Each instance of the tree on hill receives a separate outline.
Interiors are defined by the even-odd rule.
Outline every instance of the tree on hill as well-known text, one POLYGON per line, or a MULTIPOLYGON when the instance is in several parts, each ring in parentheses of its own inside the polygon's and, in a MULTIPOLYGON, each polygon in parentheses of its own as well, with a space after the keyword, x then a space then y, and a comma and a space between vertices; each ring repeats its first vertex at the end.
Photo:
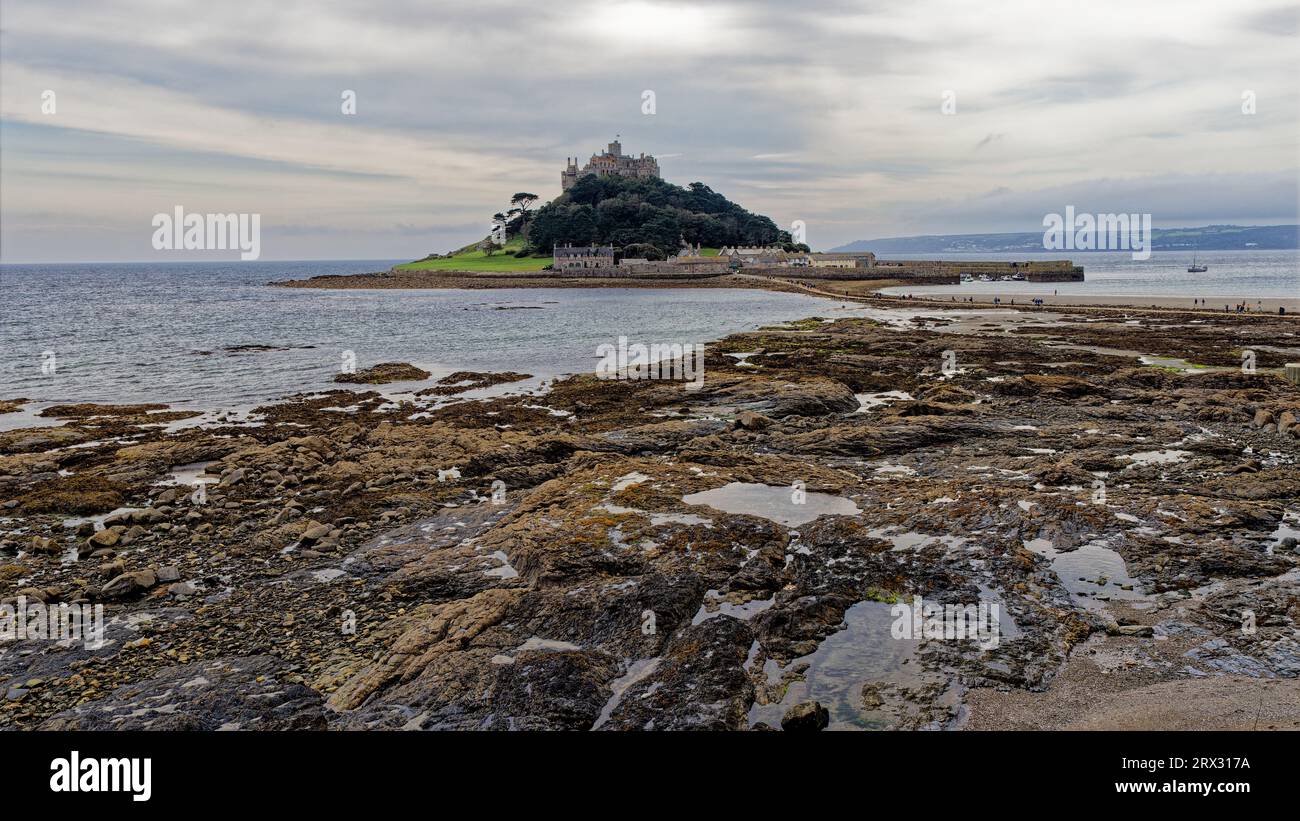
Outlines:
POLYGON ((621 256, 625 259, 629 258, 644 259, 651 261, 661 261, 666 258, 663 251, 655 245, 644 243, 631 243, 623 246, 621 256))
POLYGON ((536 194, 522 192, 514 194, 511 200, 512 208, 506 213, 510 216, 519 218, 519 234, 527 235, 527 224, 528 210, 538 199, 536 194))
POLYGON ((789 233, 780 231, 770 218, 752 213, 697 181, 684 188, 657 178, 633 178, 591 175, 582 177, 564 194, 533 212, 528 237, 530 247, 545 254, 558 244, 652 245, 666 255, 676 252, 682 242, 710 247, 729 245, 765 245, 789 239, 789 233))

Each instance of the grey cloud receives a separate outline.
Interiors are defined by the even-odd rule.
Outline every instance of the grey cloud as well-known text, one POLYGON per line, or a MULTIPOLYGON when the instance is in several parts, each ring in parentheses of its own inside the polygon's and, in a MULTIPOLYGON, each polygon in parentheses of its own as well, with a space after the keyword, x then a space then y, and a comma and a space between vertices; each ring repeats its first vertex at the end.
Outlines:
POLYGON ((1293 37, 1300 33, 1300 5, 1287 5, 1247 15, 1243 25, 1246 30, 1286 37, 1293 37))
MULTIPOLYGON (((63 3, 57 9, 2 0, 4 67, 64 78, 59 107, 73 118, 85 97, 124 86, 258 119, 257 134, 207 150, 180 143, 151 106, 121 112, 133 135, 68 127, 63 116, 36 124, 6 117, 0 132, 7 217, 67 209, 69 225, 105 224, 104 202, 122 203, 134 213, 152 209, 159 189, 187 202, 217 188, 295 224, 279 231, 291 257, 351 246, 351 256, 383 257, 457 247, 482 235, 491 203, 521 189, 553 197, 564 156, 586 157, 619 132, 628 151, 654 153, 673 182, 701 181, 784 224, 796 213, 821 225, 816 242, 836 245, 888 224, 890 233, 947 233, 983 221, 989 230, 1021 230, 1063 197, 1155 203, 1144 210, 1283 218, 1294 213, 1295 56, 1279 34, 1295 36, 1298 6, 1242 0, 1212 33, 1174 31, 1187 12, 1170 0, 1167 26, 1110 37, 1036 25, 1033 8, 1009 17, 937 3, 633 0, 552 3, 379 0, 362 5, 328 0, 303 11, 286 4, 219 12, 197 2, 171 4, 168 18, 145 27, 158 6, 133 0, 63 3), (1236 76, 1261 91, 1260 112, 1247 123, 1219 85, 1236 76), (410 175, 372 161, 400 141, 403 158, 456 157, 410 175), (296 128, 321 135, 309 157, 278 137, 296 128), (1101 180, 1114 160, 1140 170, 1122 185, 1101 180), (939 93, 949 87, 958 91, 959 116, 941 117, 939 93), (593 32, 596 22, 616 26, 622 14, 646 30, 593 32), (338 111, 343 88, 359 96, 355 118, 338 111), (656 91, 657 113, 644 117, 639 106, 644 88, 656 91), (1252 167, 1254 190, 1230 173, 1206 174, 1206 164, 1220 172, 1252 167), (338 132, 363 138, 334 148, 338 132)), ((133 248, 96 232, 22 237, 7 219, 4 259, 133 248)), ((196 120, 195 135, 213 126, 196 120)))
POLYGON ((1300 181, 1292 171, 1241 175, 1208 174, 1194 175, 1163 175, 1134 180, 1099 179, 1028 191, 1017 191, 1003 186, 971 201, 939 203, 919 209, 912 215, 918 222, 964 226, 946 233, 1037 230, 1045 213, 1063 213, 1067 206, 1073 206, 1078 213, 1151 213, 1157 226, 1177 226, 1235 222, 1250 224, 1300 222, 1300 181))

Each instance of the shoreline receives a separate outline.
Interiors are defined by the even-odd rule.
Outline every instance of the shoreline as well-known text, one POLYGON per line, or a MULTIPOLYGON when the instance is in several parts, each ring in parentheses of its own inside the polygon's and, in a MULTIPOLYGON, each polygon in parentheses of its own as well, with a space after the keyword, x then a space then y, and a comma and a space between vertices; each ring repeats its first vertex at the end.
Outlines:
MULTIPOLYGON (((352 275, 324 275, 302 280, 291 280, 268 282, 269 287, 335 290, 374 289, 492 290, 496 289, 555 288, 565 289, 616 288, 754 288, 750 281, 734 274, 695 279, 612 278, 572 278, 541 276, 513 276, 509 274, 485 274, 470 272, 394 271, 352 275)), ((792 283, 785 287, 774 287, 769 290, 798 291, 798 287, 792 283)))
MULTIPOLYGON (((109 649, 0 654, 0 728, 210 729, 231 725, 289 729, 637 729, 762 729, 812 700, 831 709, 832 728, 927 728, 1205 726, 1197 705, 1164 695, 1218 674, 1283 675, 1300 661, 1286 604, 1300 594, 1299 532, 1300 392, 1276 374, 1286 356, 1265 346, 1292 328, 1275 317, 1218 315, 1196 325, 1169 321, 1174 312, 1094 309, 1089 322, 1061 320, 1063 312, 980 309, 967 318, 910 311, 756 329, 709 342, 704 388, 689 392, 673 381, 601 381, 586 373, 554 381, 546 393, 454 401, 473 385, 510 384, 523 374, 455 374, 429 385, 440 407, 394 404, 376 386, 331 387, 257 408, 258 418, 165 432, 147 407, 68 407, 62 426, 0 433, 0 598, 105 604, 109 649), (912 599, 997 601, 1009 621, 1001 645, 987 650, 965 642, 898 643, 890 634, 889 607, 912 599), (1143 363, 1125 348, 1210 366, 1199 373, 1143 363), (1259 373, 1239 373, 1239 348, 1259 346, 1259 373), (1258 632, 1244 633, 1225 614, 1259 612, 1258 632), (806 486, 808 507, 790 506, 793 482, 806 486), (340 631, 341 613, 354 614, 355 632, 340 631), (958 369, 943 372, 943 352, 953 352, 958 369), (259 683, 278 685, 269 704, 259 683)), ((1300 727, 1292 688, 1215 696, 1236 709, 1262 702, 1265 727, 1300 727)), ((872 307, 959 307, 920 300, 866 300, 872 307)))
MULTIPOLYGON (((1242 299, 1221 296, 1185 297, 1161 295, 1107 294, 1084 295, 1074 294, 1057 295, 1014 290, 1014 286, 999 294, 971 293, 953 289, 948 286, 918 286, 913 291, 912 297, 939 303, 962 305, 991 305, 994 297, 1000 298, 999 307, 1010 305, 1013 299, 1016 305, 1032 304, 1032 299, 1044 299, 1044 308, 1076 307, 1169 308, 1213 314, 1223 314, 1225 305, 1233 312, 1242 299), (1206 305, 1195 304, 1203 298, 1206 305), (961 301, 974 298, 974 303, 961 301)), ((1287 316, 1300 312, 1300 297, 1253 297, 1245 301, 1252 314, 1259 313, 1277 315, 1279 306, 1285 308, 1287 316)), ((905 288, 909 285, 901 284, 887 287, 905 288)), ((886 297, 898 297, 898 294, 882 294, 886 297)))
MULTIPOLYGON (((884 306, 913 305, 964 308, 1083 309, 1118 309, 1172 311, 1201 315, 1223 315, 1226 304, 1233 315, 1239 299, 1205 296, 1206 306, 1193 305, 1193 297, 1129 295, 1047 295, 1010 289, 1004 294, 972 294, 941 285, 918 285, 902 280, 809 280, 806 286, 794 275, 789 280, 742 273, 692 280, 664 279, 606 279, 495 275, 435 272, 389 272, 357 275, 333 275, 266 283, 271 287, 335 290, 372 289, 430 289, 451 290, 607 288, 745 288, 790 293, 804 293, 835 299, 844 299, 884 306), (912 296, 882 293, 887 288, 907 288, 912 296), (1041 307, 1031 305, 1036 297, 1045 301, 1041 307), (974 302, 961 302, 961 298, 973 298, 974 302)), ((1246 300, 1250 310, 1242 315, 1278 317, 1278 307, 1286 308, 1285 320, 1300 317, 1300 298, 1263 297, 1246 300)))

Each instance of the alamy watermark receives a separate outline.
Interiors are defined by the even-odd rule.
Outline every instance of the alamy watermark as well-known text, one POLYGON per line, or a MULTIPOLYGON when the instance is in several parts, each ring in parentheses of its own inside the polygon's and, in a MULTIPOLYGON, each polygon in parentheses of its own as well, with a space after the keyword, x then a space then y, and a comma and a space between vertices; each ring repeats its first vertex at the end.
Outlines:
POLYGON ((67 757, 54 758, 50 764, 51 775, 49 785, 51 792, 121 792, 131 794, 133 802, 148 802, 151 797, 151 758, 82 758, 79 751, 73 749, 67 757))
POLYGON ((975 640, 983 650, 995 649, 1000 643, 1000 604, 981 601, 977 604, 952 604, 942 605, 925 602, 921 596, 914 596, 911 603, 900 602, 891 606, 891 614, 895 619, 891 627, 891 634, 894 639, 975 640))
POLYGON ((163 213, 155 214, 151 223, 155 230, 152 239, 152 247, 156 250, 240 250, 240 260, 257 260, 260 256, 260 214, 239 213, 213 214, 185 213, 183 206, 177 205, 173 214, 163 213))
POLYGON ((39 601, 30 600, 25 596, 18 596, 15 603, 0 603, 0 641, 48 640, 53 641, 83 641, 87 650, 99 650, 104 645, 104 609, 102 604, 90 605, 61 603, 48 605, 39 601))
POLYGON ((617 344, 607 343, 597 346, 596 354, 600 359, 595 373, 598 378, 636 381, 650 379, 684 381, 686 390, 699 390, 703 385, 705 365, 705 345, 698 343, 637 343, 629 344, 627 336, 619 336, 617 344))
POLYGON ((1140 214, 1076 214, 1074 206, 1066 206, 1065 216, 1055 213, 1046 214, 1042 223, 1044 227, 1043 246, 1045 250, 1131 250, 1133 260, 1148 260, 1151 254, 1152 215, 1148 213, 1140 214))

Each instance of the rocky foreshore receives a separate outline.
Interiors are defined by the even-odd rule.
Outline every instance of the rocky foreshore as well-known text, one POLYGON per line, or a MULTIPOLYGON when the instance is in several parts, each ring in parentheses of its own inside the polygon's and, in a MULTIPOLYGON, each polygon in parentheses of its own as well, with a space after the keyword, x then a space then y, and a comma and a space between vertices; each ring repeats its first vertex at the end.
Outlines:
POLYGON ((571 377, 538 392, 469 401, 456 392, 523 379, 526 374, 455 374, 397 402, 373 389, 329 389, 258 408, 251 416, 182 425, 193 413, 150 406, 66 405, 41 411, 63 424, 0 432, 0 605, 104 605, 104 643, 0 638, 0 726, 12 729, 729 729, 1093 727, 1300 727, 1300 556, 1295 549, 1300 510, 1300 388, 1281 377, 1282 363, 1300 359, 1296 322, 1276 317, 1094 310, 1086 314, 928 309, 827 321, 811 320, 730 337, 708 346, 704 385, 571 377), (897 637, 893 607, 914 601, 999 605, 1000 641, 897 637))

